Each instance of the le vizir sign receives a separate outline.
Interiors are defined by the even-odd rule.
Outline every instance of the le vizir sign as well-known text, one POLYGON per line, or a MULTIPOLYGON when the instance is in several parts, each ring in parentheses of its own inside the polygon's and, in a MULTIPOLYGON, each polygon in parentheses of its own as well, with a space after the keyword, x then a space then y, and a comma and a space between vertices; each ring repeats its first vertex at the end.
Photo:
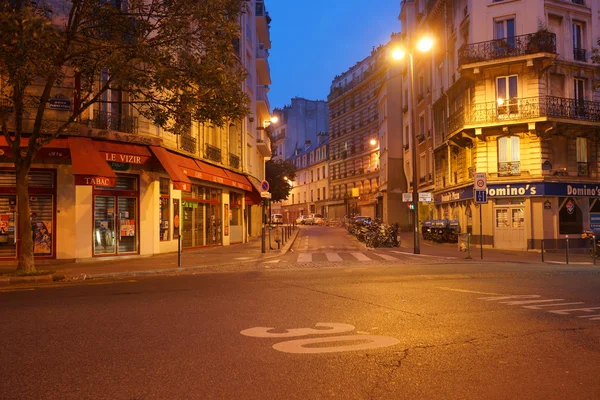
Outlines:
POLYGON ((144 164, 149 157, 145 156, 133 155, 126 154, 112 153, 105 152, 104 154, 106 161, 111 162, 116 162, 134 164, 144 164))

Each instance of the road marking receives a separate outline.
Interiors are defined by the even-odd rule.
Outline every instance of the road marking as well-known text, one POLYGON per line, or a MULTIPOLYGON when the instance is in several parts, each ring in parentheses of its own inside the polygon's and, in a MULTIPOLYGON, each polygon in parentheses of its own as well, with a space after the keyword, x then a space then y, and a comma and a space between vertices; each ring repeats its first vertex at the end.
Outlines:
POLYGON ((298 256, 297 262, 312 262, 312 253, 300 253, 298 256))
POLYGON ((34 288, 2 288, 1 287, 0 292, 4 293, 13 292, 34 291, 36 289, 34 288))
POLYGON ((238 258, 234 258, 234 260, 245 260, 253 258, 251 257, 236 257, 238 258))
POLYGON ((398 259, 396 257, 390 256, 386 254, 377 253, 373 253, 382 258, 385 260, 392 261, 397 261, 398 259))
POLYGON ((445 287, 438 287, 438 289, 450 291, 465 293, 479 294, 490 295, 498 296, 502 296, 502 294, 488 292, 470 291, 471 290, 456 289, 445 287))
POLYGON ((600 307, 591 307, 587 308, 578 308, 572 309, 554 310, 548 311, 548 312, 561 315, 567 315, 571 312, 577 311, 588 312, 592 312, 600 309, 600 307))
POLYGON ((479 298, 477 299, 479 300, 492 301, 500 300, 521 299, 530 299, 539 298, 542 296, 540 295, 514 295, 510 296, 491 297, 479 298))
POLYGON ((274 260, 264 261, 263 263, 267 264, 278 263, 280 262, 280 259, 278 259, 274 260))
POLYGON ((538 303, 544 303, 560 301, 564 301, 566 299, 547 299, 543 300, 531 300, 511 301, 500 301, 499 303, 503 304, 512 305, 524 305, 522 306, 538 303))
POLYGON ((283 333, 271 333, 268 331, 276 329, 275 327, 256 327, 243 330, 240 333, 245 336, 263 338, 283 338, 304 336, 311 335, 324 335, 351 332, 356 328, 352 325, 339 323, 316 323, 315 327, 327 327, 331 329, 322 329, 302 328, 288 329, 283 333))
POLYGON ((585 304, 582 302, 568 302, 568 303, 548 304, 533 305, 523 306, 523 308, 537 310, 541 309, 543 307, 551 307, 569 305, 585 304))
POLYGON ((362 261, 372 261, 369 257, 362 253, 358 253, 354 252, 350 254, 355 257, 357 260, 362 261))
POLYGON ((340 262, 344 260, 336 253, 331 253, 327 252, 325 254, 329 262, 330 261, 335 262, 340 262))
POLYGON ((346 336, 340 336, 324 338, 303 339, 287 341, 274 344, 272 347, 276 350, 287 353, 298 354, 310 354, 327 353, 366 350, 397 345, 400 341, 392 337, 373 335, 348 335, 346 336), (357 343, 343 346, 321 347, 306 347, 304 346, 324 343, 339 342, 357 342, 355 341, 365 342, 367 343, 357 343))

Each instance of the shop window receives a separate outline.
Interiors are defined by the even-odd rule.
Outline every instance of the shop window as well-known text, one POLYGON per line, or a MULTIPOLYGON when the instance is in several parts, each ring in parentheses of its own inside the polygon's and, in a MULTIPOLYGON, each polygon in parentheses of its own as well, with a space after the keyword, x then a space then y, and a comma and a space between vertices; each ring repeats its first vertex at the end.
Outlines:
POLYGON ((170 198, 169 194, 170 180, 166 178, 160 178, 160 197, 159 216, 160 226, 159 224, 160 240, 165 241, 169 240, 170 220, 170 198))
POLYGON ((583 223, 582 212, 573 198, 559 198, 559 204, 563 204, 559 212, 559 234, 580 234, 583 230, 583 223))
POLYGON ((230 205, 229 216, 230 226, 236 226, 241 225, 242 215, 242 211, 241 207, 242 203, 241 198, 242 200, 242 194, 232 193, 230 195, 230 205))

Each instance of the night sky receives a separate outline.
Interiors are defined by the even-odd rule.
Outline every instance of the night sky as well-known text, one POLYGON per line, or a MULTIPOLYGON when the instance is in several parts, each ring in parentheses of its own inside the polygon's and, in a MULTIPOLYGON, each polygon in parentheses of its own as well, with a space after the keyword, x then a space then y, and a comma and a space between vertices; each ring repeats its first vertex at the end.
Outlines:
POLYGON ((280 108, 290 103, 291 97, 302 97, 312 100, 326 100, 332 80, 336 75, 341 74, 357 62, 368 56, 372 48, 389 41, 391 33, 400 31, 400 24, 397 18, 400 11, 400 0, 373 0, 369 2, 356 0, 306 0, 302 1, 282 0, 269 0, 264 3, 272 19, 270 32, 272 44, 269 60, 272 82, 269 99, 272 108, 280 108))

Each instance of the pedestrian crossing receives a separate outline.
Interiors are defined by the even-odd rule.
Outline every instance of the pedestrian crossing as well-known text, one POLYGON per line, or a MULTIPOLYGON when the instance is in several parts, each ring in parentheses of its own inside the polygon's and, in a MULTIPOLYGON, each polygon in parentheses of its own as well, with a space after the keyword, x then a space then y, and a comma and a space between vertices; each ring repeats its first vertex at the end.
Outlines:
POLYGON ((291 260, 288 261, 300 263, 325 262, 348 262, 355 261, 365 262, 376 261, 397 261, 404 257, 397 257, 382 253, 374 252, 355 252, 349 251, 347 252, 306 252, 294 253, 291 260))

